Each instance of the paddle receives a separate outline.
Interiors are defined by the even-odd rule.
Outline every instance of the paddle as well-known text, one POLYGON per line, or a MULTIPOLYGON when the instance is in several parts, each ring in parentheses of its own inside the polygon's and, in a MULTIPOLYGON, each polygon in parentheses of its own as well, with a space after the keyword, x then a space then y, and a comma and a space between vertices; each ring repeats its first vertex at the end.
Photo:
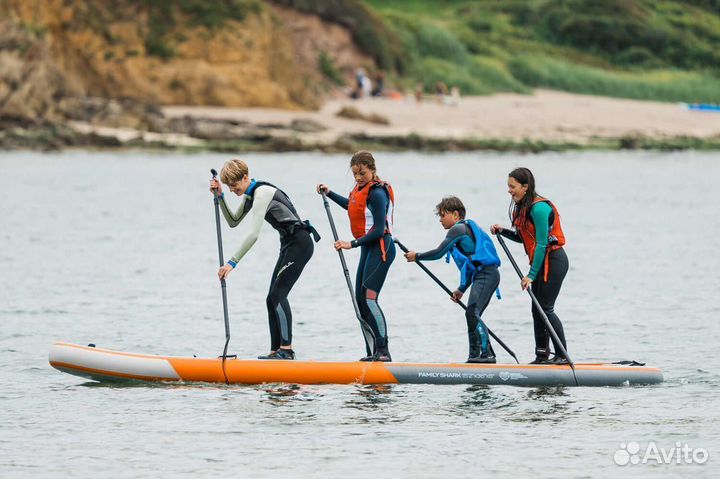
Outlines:
MULTIPOLYGON (((421 262, 416 260, 415 263, 443 289, 446 293, 452 297, 452 291, 421 262)), ((514 352, 488 328, 488 332, 515 360, 519 365, 519 362, 514 352)), ((405 253, 409 252, 408 248, 403 245, 398 239, 394 239, 395 242, 401 249, 405 253)), ((459 306, 466 310, 467 310, 467 306, 462 301, 458 301, 459 306)))
MULTIPOLYGON (((527 291, 531 298, 534 306, 541 316, 554 341, 554 344, 559 348, 561 352, 567 360, 572 370, 576 385, 579 385, 576 375, 574 363, 565 349, 545 313, 539 303, 531 288, 528 286, 527 291)), ((504 240, 500 234, 496 234, 496 237, 521 280, 524 276, 518 266, 507 246, 504 240)))
MULTIPOLYGON (((229 384, 225 369, 225 364, 230 337, 227 300, 225 278, 221 279, 221 284, 223 307, 224 315, 225 335, 226 339, 223 351, 222 360, 222 370, 227 384, 229 384)), ((219 258, 219 264, 221 268, 224 264, 222 242, 220 222, 219 197, 217 190, 214 190, 214 203, 217 234, 219 258)), ((211 169, 211 173, 214 180, 216 178, 218 173, 215 169, 211 169)))
MULTIPOLYGON (((373 332, 369 325, 362 318, 356 298, 353 290, 353 286, 350 277, 349 272, 342 249, 337 250, 340 259, 343 271, 350 294, 357 319, 360 322, 362 331, 366 341, 367 346, 373 349, 368 351, 368 356, 372 355, 374 351, 375 337, 373 332)), ((330 208, 325 192, 321 191, 322 198, 334 238, 334 241, 338 241, 339 239, 335 224, 331 213, 330 208)))

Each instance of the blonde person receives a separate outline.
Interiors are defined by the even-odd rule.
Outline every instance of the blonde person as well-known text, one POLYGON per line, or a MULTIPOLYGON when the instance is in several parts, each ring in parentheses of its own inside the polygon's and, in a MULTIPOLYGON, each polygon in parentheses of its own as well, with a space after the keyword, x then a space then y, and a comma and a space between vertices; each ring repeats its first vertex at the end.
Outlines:
POLYGON ((394 193, 392 187, 378 177, 374 157, 369 151, 358 151, 351 158, 350 164, 356 183, 348 198, 331 191, 327 185, 321 184, 317 186, 318 193, 324 192, 333 201, 348 211, 352 233, 355 239, 351 241, 337 241, 334 246, 336 250, 360 247, 361 252, 356 276, 355 295, 363 321, 362 328, 365 340, 367 356, 360 361, 391 361, 388 344, 387 322, 378 302, 378 298, 390 267, 395 258, 396 252, 392 236, 392 230, 394 203, 394 193))
POLYGON ((266 300, 271 341, 270 354, 257 357, 261 359, 273 359, 292 360, 296 358, 292 346, 292 314, 287 297, 313 253, 314 247, 312 236, 317 243, 319 236, 309 222, 301 219, 289 198, 283 191, 269 183, 249 178, 248 164, 236 158, 225 163, 220 173, 220 179, 230 191, 240 197, 240 203, 233 213, 230 209, 225 198, 220 181, 213 179, 210 184, 210 190, 219 194, 221 210, 230 227, 235 227, 244 220, 250 223, 248 232, 239 248, 227 263, 218 270, 219 279, 226 278, 237 268, 238 264, 255 243, 260 233, 263 222, 267 221, 280 235, 280 248, 279 257, 272 274, 269 291, 266 300))

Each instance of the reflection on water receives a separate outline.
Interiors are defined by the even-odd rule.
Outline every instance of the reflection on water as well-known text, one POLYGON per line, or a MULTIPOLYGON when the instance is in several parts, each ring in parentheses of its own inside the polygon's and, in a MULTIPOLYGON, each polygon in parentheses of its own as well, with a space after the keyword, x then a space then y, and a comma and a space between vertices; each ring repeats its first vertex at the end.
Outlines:
POLYGON ((343 412, 348 415, 346 420, 348 424, 388 425, 402 423, 412 416, 411 403, 407 390, 403 386, 393 385, 356 385, 352 387, 350 396, 343 401, 343 412))
POLYGON ((471 411, 476 411, 494 407, 499 398, 497 394, 493 392, 489 386, 483 385, 472 385, 467 387, 461 396, 462 400, 459 408, 471 411))
POLYGON ((366 411, 375 411, 380 409, 385 405, 390 404, 393 400, 393 385, 357 385, 352 388, 354 393, 351 398, 346 401, 345 405, 350 408, 366 411))
POLYGON ((508 412, 506 419, 513 422, 528 423, 546 422, 555 423, 560 423, 567 419, 571 415, 577 413, 574 407, 574 401, 567 387, 558 386, 560 387, 543 387, 530 389, 524 396, 525 400, 522 408, 517 410, 508 412))
POLYGON ((530 389, 527 393, 527 397, 531 399, 541 400, 545 400, 549 398, 564 397, 568 396, 567 392, 567 388, 563 386, 555 386, 551 387, 541 387, 530 389))
POLYGON ((164 383, 144 381, 136 380, 126 379, 124 380, 116 380, 118 381, 109 380, 101 382, 93 381, 88 381, 79 385, 80 387, 93 388, 123 389, 124 388, 152 388, 173 386, 178 387, 177 383, 172 384, 168 383, 164 383))
POLYGON ((295 398, 299 398, 301 393, 301 386, 294 384, 273 384, 271 385, 263 385, 262 389, 266 394, 266 402, 272 405, 279 406, 290 403, 295 398))

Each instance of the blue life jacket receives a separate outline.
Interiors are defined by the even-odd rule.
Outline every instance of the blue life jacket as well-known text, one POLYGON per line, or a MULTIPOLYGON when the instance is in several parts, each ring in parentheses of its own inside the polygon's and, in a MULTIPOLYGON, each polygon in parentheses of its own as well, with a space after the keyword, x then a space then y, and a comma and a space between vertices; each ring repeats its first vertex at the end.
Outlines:
MULTIPOLYGON (((489 236, 472 220, 461 220, 460 222, 469 226, 474 237, 475 249, 474 253, 469 257, 464 254, 459 248, 457 243, 449 250, 446 256, 446 262, 449 263, 451 255, 460 272, 461 278, 461 285, 471 282, 476 271, 484 266, 491 265, 500 266, 501 262, 493 242, 489 236)), ((499 286, 496 291, 497 298, 501 299, 499 286)))

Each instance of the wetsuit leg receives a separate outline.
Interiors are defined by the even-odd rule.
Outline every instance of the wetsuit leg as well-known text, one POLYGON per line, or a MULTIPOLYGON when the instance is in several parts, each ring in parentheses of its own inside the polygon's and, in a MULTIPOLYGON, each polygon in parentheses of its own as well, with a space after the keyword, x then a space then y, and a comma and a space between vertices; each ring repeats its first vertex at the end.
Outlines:
POLYGON ((383 261, 380 245, 376 243, 367 247, 367 256, 362 277, 359 302, 364 303, 365 319, 372 329, 376 339, 376 351, 387 352, 388 344, 387 323, 383 312, 378 303, 378 298, 390 267, 396 257, 396 248, 391 236, 385 234, 384 239, 386 261, 383 261))
POLYGON ((281 242, 281 246, 278 258, 272 274, 268 294, 266 298, 266 305, 268 312, 268 321, 271 343, 270 350, 273 351, 279 349, 281 341, 280 336, 280 327, 277 312, 274 307, 271 300, 270 293, 275 282, 280 269, 285 263, 285 257, 288 244, 281 242))
POLYGON ((491 348, 488 330, 481 317, 499 284, 500 280, 500 275, 497 266, 484 266, 475 273, 467 305, 466 314, 466 318, 469 343, 469 357, 478 357, 482 353, 491 353, 491 348))
MULTIPOLYGON (((549 252, 549 271, 547 283, 544 279, 544 269, 539 273, 536 279, 532 284, 532 290, 558 336, 563 346, 567 349, 563 326, 559 318, 554 311, 555 302, 559 294, 564 279, 568 271, 569 261, 563 248, 549 252)), ((551 336, 539 312, 533 305, 532 310, 534 325, 536 348, 548 349, 551 336)), ((556 354, 560 356, 558 344, 554 344, 556 354)))
POLYGON ((271 339, 271 350, 276 350, 281 346, 287 346, 292 344, 292 314, 287 297, 290 291, 300 276, 305 266, 312 256, 314 249, 314 244, 308 232, 304 230, 296 230, 292 236, 281 239, 281 253, 273 274, 271 283, 266 302, 270 327, 271 339))
POLYGON ((365 299, 365 293, 363 287, 364 277, 369 248, 368 246, 361 246, 360 257, 357 269, 355 283, 355 295, 361 318, 363 322, 361 328, 366 347, 367 356, 372 356, 375 352, 375 334, 370 326, 367 319, 371 315, 365 299))

